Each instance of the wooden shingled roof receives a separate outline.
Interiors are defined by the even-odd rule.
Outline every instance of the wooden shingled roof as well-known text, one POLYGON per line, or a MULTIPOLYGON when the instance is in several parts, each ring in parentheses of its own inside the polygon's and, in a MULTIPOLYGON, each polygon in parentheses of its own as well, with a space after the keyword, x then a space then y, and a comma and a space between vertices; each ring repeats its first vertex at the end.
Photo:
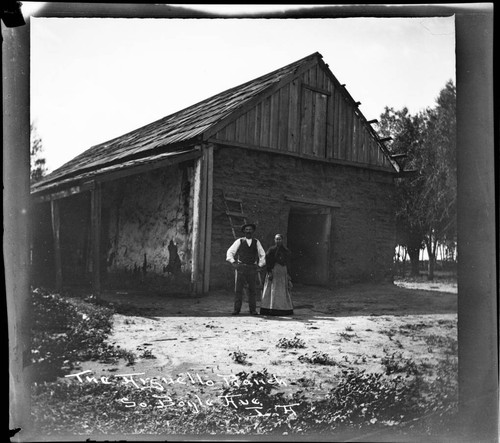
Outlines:
POLYGON ((182 110, 106 142, 93 146, 31 186, 32 193, 37 193, 69 184, 78 180, 94 177, 117 169, 151 163, 151 159, 157 156, 173 156, 177 153, 186 153, 186 149, 196 150, 195 144, 200 143, 209 132, 218 127, 245 105, 273 86, 295 74, 298 70, 323 56, 317 52, 270 73, 218 94, 182 110))

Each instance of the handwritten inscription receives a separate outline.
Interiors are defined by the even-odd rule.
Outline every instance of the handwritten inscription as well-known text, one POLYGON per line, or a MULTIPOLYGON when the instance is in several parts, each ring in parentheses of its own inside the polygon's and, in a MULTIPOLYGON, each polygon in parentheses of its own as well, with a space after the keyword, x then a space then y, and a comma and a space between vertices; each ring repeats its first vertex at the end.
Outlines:
MULTIPOLYGON (((269 416, 272 412, 265 411, 262 403, 257 398, 249 398, 240 394, 234 394, 218 395, 213 398, 203 398, 195 393, 180 398, 166 394, 167 390, 175 385, 179 386, 188 385, 201 387, 228 388, 239 388, 243 386, 260 386, 264 385, 287 386, 286 381, 273 376, 267 378, 247 380, 241 380, 232 374, 215 374, 217 379, 209 379, 196 373, 192 374, 188 372, 179 374, 174 377, 143 377, 145 373, 137 373, 115 374, 111 376, 93 377, 91 369, 77 373, 66 375, 66 378, 72 379, 81 384, 86 383, 129 386, 138 390, 154 392, 148 400, 137 401, 124 397, 118 400, 125 408, 155 408, 159 409, 172 408, 189 408, 194 414, 218 404, 232 409, 252 411, 255 416, 269 416)), ((299 403, 274 405, 274 413, 295 414, 293 407, 299 403)))
POLYGON ((287 386, 286 381, 282 379, 279 379, 274 376, 264 379, 245 380, 241 381, 233 374, 226 375, 220 374, 215 374, 220 379, 214 380, 204 378, 198 374, 184 373, 178 374, 175 378, 169 377, 150 377, 144 378, 139 376, 145 375, 145 373, 116 374, 112 376, 102 376, 98 378, 93 376, 87 375, 93 371, 87 370, 78 373, 66 375, 67 378, 75 378, 81 383, 89 382, 107 384, 121 383, 125 385, 130 384, 139 389, 155 389, 161 391, 172 385, 199 385, 212 387, 218 384, 222 384, 226 387, 252 386, 269 384, 274 385, 287 386))

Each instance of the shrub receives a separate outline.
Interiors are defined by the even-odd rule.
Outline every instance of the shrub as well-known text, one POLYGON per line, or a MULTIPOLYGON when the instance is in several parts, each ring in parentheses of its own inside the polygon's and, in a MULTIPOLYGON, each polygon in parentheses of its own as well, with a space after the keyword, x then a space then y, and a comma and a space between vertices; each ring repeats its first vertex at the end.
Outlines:
POLYGON ((305 343, 302 339, 298 337, 297 333, 294 338, 290 339, 286 338, 280 338, 276 346, 280 348, 286 348, 284 349, 293 348, 306 348, 305 343))
POLYGON ((246 364, 246 358, 249 355, 243 352, 238 349, 239 350, 234 351, 230 353, 229 354, 235 362, 241 364, 246 364))
POLYGON ((299 361, 303 362, 307 362, 312 364, 327 365, 333 366, 337 364, 328 354, 319 352, 320 351, 314 351, 310 357, 308 354, 298 357, 299 361))

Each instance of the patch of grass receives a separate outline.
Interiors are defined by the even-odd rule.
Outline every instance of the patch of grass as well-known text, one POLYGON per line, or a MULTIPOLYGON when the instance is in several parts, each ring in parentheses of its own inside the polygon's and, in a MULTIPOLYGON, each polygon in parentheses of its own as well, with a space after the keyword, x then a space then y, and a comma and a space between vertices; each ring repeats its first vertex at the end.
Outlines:
MULTIPOLYGON (((159 408, 148 390, 134 389, 130 384, 110 385, 87 383, 46 383, 35 385, 33 390, 32 415, 37 435, 118 435, 129 434, 176 435, 289 435, 319 435, 327 437, 334 433, 338 438, 342 433, 371 432, 394 433, 395 441, 414 441, 411 437, 418 433, 421 439, 437 440, 456 425, 457 401, 457 370, 456 359, 447 359, 437 368, 435 381, 428 383, 418 376, 408 378, 401 375, 394 376, 351 369, 342 371, 336 379, 336 386, 322 399, 309 400, 299 391, 287 396, 277 390, 276 385, 260 382, 274 377, 265 370, 251 373, 241 372, 237 374, 237 382, 215 394, 234 398, 236 402, 251 406, 228 407, 219 402, 208 408, 193 409, 194 398, 171 394, 171 400, 175 407, 159 408), (293 405, 293 412, 283 413, 279 405, 293 405)), ((300 379, 302 386, 313 384, 309 378, 300 379)))
POLYGON ((346 332, 342 332, 338 334, 342 339, 349 340, 356 336, 355 334, 349 334, 346 332))
POLYGON ((112 344, 105 343, 111 329, 114 310, 97 302, 95 298, 89 297, 85 301, 80 299, 64 297, 41 288, 31 290, 32 312, 31 357, 34 368, 35 381, 49 381, 63 375, 73 369, 78 368, 81 361, 98 361, 106 363, 113 363, 122 358, 130 361, 135 357, 132 353, 112 344))
POLYGON ((304 341, 296 334, 292 339, 286 338, 280 338, 276 346, 280 348, 288 349, 293 348, 305 348, 306 346, 304 341))
POLYGON ((307 354, 300 356, 299 356, 298 360, 304 363, 305 362, 313 364, 333 366, 337 364, 334 359, 329 356, 328 354, 317 351, 314 351, 311 356, 307 354))
POLYGON ((381 360, 381 364, 385 367, 385 373, 388 375, 399 373, 404 373, 408 376, 418 374, 418 367, 414 361, 408 358, 403 357, 402 353, 395 353, 388 355, 384 356, 381 360))
POLYGON ((312 387, 316 385, 316 380, 308 377, 302 377, 298 379, 297 378, 297 382, 300 386, 307 387, 312 387))
POLYGON ((403 335, 407 335, 406 336, 410 335, 412 336, 417 332, 430 327, 431 326, 425 323, 421 322, 420 323, 412 324, 401 325, 399 328, 399 332, 403 335))
POLYGON ((237 350, 229 353, 229 355, 232 359, 235 362, 239 364, 247 364, 247 360, 248 354, 243 352, 238 349, 237 350))

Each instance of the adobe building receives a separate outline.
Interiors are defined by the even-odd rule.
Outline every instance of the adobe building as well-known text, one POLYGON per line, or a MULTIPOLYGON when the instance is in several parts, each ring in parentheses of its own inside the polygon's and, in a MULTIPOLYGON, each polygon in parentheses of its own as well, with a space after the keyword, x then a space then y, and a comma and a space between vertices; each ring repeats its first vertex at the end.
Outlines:
POLYGON ((282 233, 293 255, 292 276, 296 283, 331 286, 355 282, 391 279, 395 239, 393 195, 395 178, 402 173, 400 165, 359 110, 359 106, 324 63, 318 52, 280 69, 236 87, 110 141, 91 147, 32 186, 32 283, 57 286, 90 285, 97 294, 103 289, 139 289, 168 293, 207 293, 210 289, 231 288, 234 283, 233 271, 225 262, 226 250, 240 233, 238 227, 244 220, 258 224, 256 235, 266 249, 271 246, 275 233, 282 233))

